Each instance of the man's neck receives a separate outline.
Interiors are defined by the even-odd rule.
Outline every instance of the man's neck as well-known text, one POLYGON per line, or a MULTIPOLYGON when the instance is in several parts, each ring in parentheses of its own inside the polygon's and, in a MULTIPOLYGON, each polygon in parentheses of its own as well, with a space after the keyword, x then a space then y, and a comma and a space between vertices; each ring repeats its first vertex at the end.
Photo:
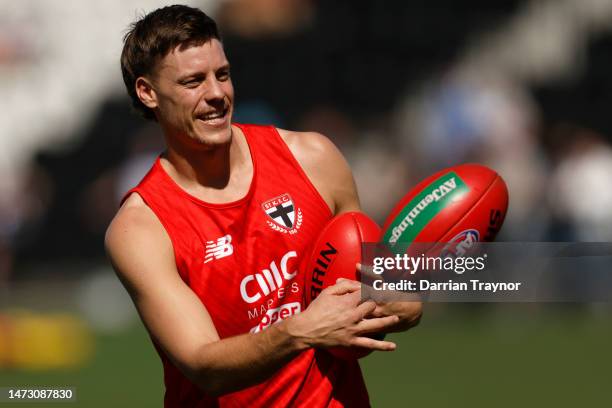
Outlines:
POLYGON ((182 187, 190 193, 208 201, 217 201, 209 197, 210 193, 225 191, 230 197, 234 195, 234 186, 238 196, 244 193, 244 180, 236 180, 239 176, 252 174, 252 164, 249 149, 240 129, 232 127, 232 136, 227 144, 197 149, 167 140, 168 149, 165 155, 165 160, 162 164, 167 173, 182 187))

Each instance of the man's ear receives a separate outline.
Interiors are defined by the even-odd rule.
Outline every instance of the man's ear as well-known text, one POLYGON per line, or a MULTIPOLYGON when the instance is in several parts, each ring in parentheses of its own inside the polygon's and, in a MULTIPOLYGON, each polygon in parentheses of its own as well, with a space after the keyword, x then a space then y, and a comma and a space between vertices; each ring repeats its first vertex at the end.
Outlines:
POLYGON ((135 84, 136 93, 141 101, 147 108, 154 109, 158 106, 156 91, 154 89, 150 81, 144 77, 138 77, 135 84))

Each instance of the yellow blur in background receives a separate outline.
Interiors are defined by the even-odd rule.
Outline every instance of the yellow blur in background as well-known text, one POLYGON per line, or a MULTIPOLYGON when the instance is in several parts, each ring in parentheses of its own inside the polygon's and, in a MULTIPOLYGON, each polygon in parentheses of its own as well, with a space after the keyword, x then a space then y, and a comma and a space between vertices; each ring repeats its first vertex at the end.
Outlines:
POLYGON ((93 334, 83 320, 72 314, 60 313, 41 314, 25 310, 15 310, 11 311, 4 311, 0 316, 0 369, 15 369, 33 371, 42 371, 77 368, 85 364, 91 359, 95 346, 93 334))

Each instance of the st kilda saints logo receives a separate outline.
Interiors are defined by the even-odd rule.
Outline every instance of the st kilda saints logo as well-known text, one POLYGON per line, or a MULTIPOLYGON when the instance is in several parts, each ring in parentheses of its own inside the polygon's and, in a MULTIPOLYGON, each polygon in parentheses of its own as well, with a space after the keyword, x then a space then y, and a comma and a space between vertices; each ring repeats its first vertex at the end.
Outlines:
POLYGON ((262 204, 262 208, 268 217, 270 219, 266 219, 266 223, 274 230, 284 233, 294 234, 298 232, 302 224, 303 217, 301 209, 296 207, 289 194, 286 193, 282 195, 269 200, 262 204))

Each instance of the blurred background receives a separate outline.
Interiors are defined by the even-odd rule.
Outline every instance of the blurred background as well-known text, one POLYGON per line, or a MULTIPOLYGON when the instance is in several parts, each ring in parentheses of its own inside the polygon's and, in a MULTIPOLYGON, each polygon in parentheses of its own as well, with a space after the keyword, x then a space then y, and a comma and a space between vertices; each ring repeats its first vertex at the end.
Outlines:
MULTIPOLYGON (((427 174, 456 163, 479 162, 498 170, 510 187, 510 208, 499 241, 612 241, 612 0, 433 0, 423 1, 209 0, 188 2, 218 19, 236 88, 236 121, 323 132, 339 146, 353 168, 364 210, 380 222, 403 194, 427 174)), ((127 26, 143 13, 173 3, 155 0, 62 1, 58 0, 0 0, 0 331, 0 386, 76 386, 79 407, 162 406, 162 367, 128 297, 104 257, 103 236, 123 194, 144 175, 163 146, 159 129, 132 111, 120 76, 119 57, 127 26)), ((576 406, 610 406, 612 307, 606 304, 526 305, 450 305, 427 305, 420 328, 391 337, 400 344, 395 354, 375 354, 361 361, 374 406, 576 406)))

